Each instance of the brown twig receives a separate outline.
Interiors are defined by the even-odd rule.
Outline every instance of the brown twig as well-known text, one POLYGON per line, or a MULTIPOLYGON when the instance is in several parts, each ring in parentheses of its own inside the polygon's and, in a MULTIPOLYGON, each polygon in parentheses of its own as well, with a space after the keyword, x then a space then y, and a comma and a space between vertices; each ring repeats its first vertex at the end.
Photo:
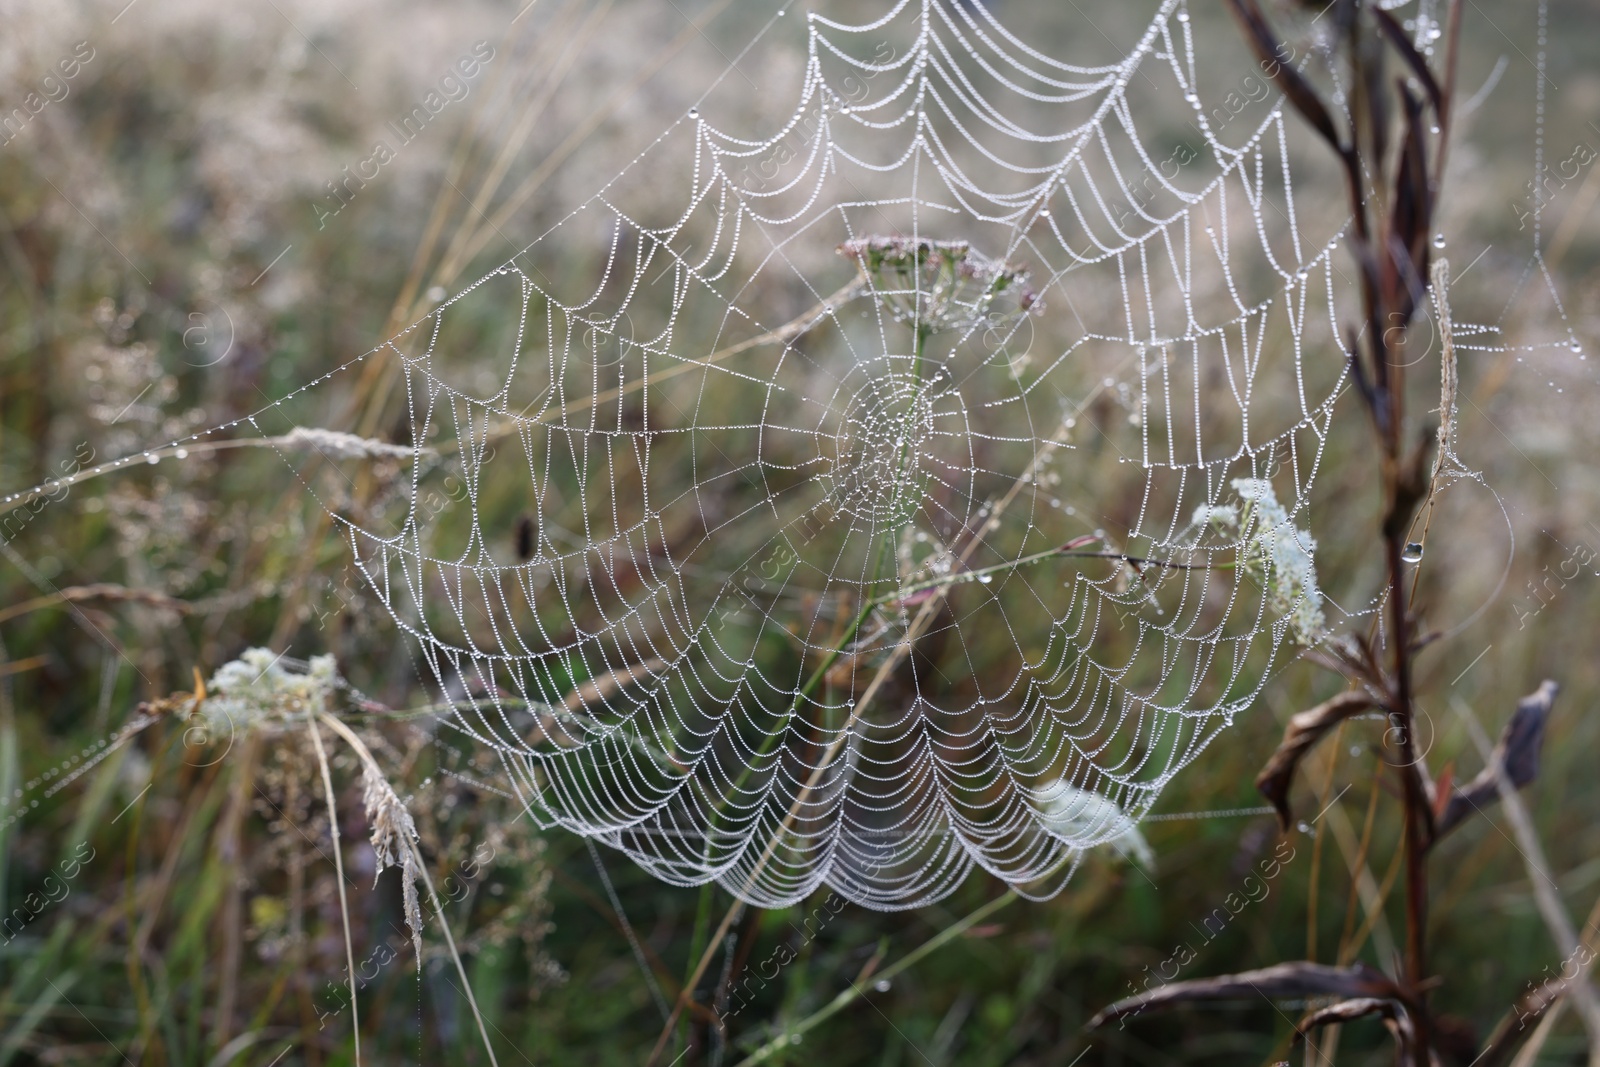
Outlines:
MULTIPOLYGON (((1430 432, 1413 445, 1405 408, 1406 333, 1427 290, 1433 217, 1442 181, 1457 60, 1462 5, 1452 0, 1443 85, 1396 21, 1384 11, 1358 0, 1341 3, 1335 15, 1351 70, 1351 95, 1342 130, 1312 84, 1298 71, 1281 62, 1278 38, 1255 0, 1229 0, 1247 38, 1291 104, 1331 148, 1343 166, 1351 214, 1350 248, 1358 266, 1364 331, 1349 333, 1345 354, 1355 386, 1371 417, 1378 448, 1386 586, 1387 662, 1362 645, 1334 665, 1352 679, 1376 689, 1392 723, 1403 802, 1406 918, 1403 989, 1410 1001, 1402 1057, 1417 1067, 1428 1067, 1433 1049, 1427 1006, 1428 850, 1435 836, 1433 792, 1415 742, 1415 622, 1406 588, 1405 538, 1435 483, 1428 465, 1430 432), (1398 57, 1423 95, 1419 98, 1399 79, 1391 97, 1383 75, 1383 58, 1389 52, 1398 57), (1391 157, 1389 125, 1395 97, 1403 127, 1391 157), (1430 108, 1439 131, 1431 158, 1424 116, 1430 108)), ((1341 718, 1337 707, 1303 715, 1303 730, 1291 733, 1263 775, 1283 813, 1288 780, 1300 755, 1341 718)))

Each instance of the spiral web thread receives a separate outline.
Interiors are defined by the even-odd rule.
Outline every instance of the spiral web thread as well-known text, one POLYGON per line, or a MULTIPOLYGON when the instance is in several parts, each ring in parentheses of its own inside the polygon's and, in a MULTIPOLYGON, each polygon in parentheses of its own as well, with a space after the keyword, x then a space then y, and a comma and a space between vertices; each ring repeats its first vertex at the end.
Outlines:
MULTIPOLYGON (((494 749, 531 816, 611 845, 669 883, 717 882, 751 904, 782 907, 824 885, 879 909, 915 907, 949 894, 976 864, 1033 897, 1058 892, 1084 849, 1116 838, 1256 695, 1288 644, 1315 641, 1313 584, 1285 582, 1287 560, 1311 561, 1307 501, 1345 376, 1339 336, 1343 218, 1296 209, 1289 128, 1275 96, 1247 123, 1211 107, 1184 3, 1167 0, 1119 63, 1083 67, 1053 59, 1019 39, 979 5, 902 1, 880 19, 854 26, 810 15, 805 79, 790 122, 770 138, 739 138, 692 111, 553 229, 399 335, 225 430, 281 434, 299 396, 378 355, 393 357, 405 377, 411 475, 358 522, 317 489, 372 589, 416 646, 448 709, 440 723, 494 749), (456 465, 460 489, 444 508, 426 505, 441 454, 456 465), (558 247, 596 249, 594 269, 555 268, 558 247), (1200 142, 1179 159, 1176 130, 1200 142)), ((330 466, 394 456, 335 434, 315 445, 330 466)), ((1497 329, 1472 327, 1486 349, 1497 329)))

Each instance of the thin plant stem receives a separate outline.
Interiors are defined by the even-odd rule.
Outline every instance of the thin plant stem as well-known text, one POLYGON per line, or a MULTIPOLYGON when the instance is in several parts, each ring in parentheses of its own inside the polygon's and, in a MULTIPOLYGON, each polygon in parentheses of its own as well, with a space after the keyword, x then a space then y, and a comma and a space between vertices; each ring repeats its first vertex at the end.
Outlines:
POLYGON ((1363 873, 1370 877, 1369 855, 1376 818, 1380 788, 1379 780, 1375 775, 1371 783, 1366 815, 1356 857, 1350 864, 1352 878, 1345 905, 1345 919, 1334 961, 1341 966, 1346 965, 1353 959, 1357 949, 1353 937, 1359 895, 1360 877, 1363 873))
MULTIPOLYGON (((1318 832, 1313 841, 1311 870, 1308 879, 1307 924, 1307 944, 1305 959, 1315 961, 1317 953, 1317 925, 1321 858, 1326 834, 1318 832)), ((1326 810, 1330 804, 1328 798, 1332 791, 1334 777, 1337 770, 1339 746, 1344 734, 1345 723, 1341 722, 1335 731, 1329 750, 1331 754, 1327 762, 1327 772, 1317 801, 1319 809, 1326 810)), ((1308 1056, 1311 1044, 1308 1040, 1308 1056)))
POLYGON ((360 1029, 357 996, 356 975, 347 896, 342 862, 336 800, 330 769, 316 720, 308 719, 308 728, 321 772, 329 814, 336 878, 347 958, 347 976, 350 991, 355 1064, 359 1067, 361 1062, 360 1045, 360 1029))
MULTIPOLYGON (((41 498, 53 498, 78 484, 141 464, 156 462, 171 458, 185 458, 240 449, 264 448, 305 450, 313 447, 307 438, 296 438, 291 435, 233 438, 211 441, 187 441, 149 450, 80 470, 73 474, 50 480, 20 493, 8 502, 8 507, 16 508, 41 498)), ((30 610, 41 605, 28 602, 23 611, 30 610)), ((51 598, 38 598, 44 602, 51 602, 51 598)))
MULTIPOLYGON (((464 988, 464 992, 492 1067, 498 1067, 495 1054, 487 1033, 486 1023, 479 1009, 453 936, 442 904, 437 895, 427 870, 427 866, 414 840, 408 835, 401 835, 405 838, 439 921, 448 949, 464 988)), ((357 735, 335 717, 326 713, 317 716, 349 744, 363 762, 373 773, 383 777, 382 771, 369 749, 357 735)), ((324 763, 324 775, 328 774, 324 763)))

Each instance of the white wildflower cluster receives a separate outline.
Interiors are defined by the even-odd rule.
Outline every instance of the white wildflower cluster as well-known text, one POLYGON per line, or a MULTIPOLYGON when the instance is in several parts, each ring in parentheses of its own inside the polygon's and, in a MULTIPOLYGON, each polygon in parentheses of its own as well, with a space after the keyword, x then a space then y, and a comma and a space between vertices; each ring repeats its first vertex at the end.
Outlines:
POLYGON ((267 720, 299 716, 324 710, 330 694, 338 687, 339 681, 335 659, 332 655, 315 656, 306 664, 290 661, 264 648, 252 648, 219 669, 206 685, 207 697, 200 707, 200 714, 215 725, 231 728, 247 728, 267 720))
POLYGON ((385 868, 396 866, 401 868, 404 913, 411 933, 419 969, 422 961, 421 933, 423 922, 417 885, 419 874, 415 844, 418 834, 413 819, 388 782, 372 763, 363 763, 364 803, 368 819, 372 827, 371 842, 376 858, 378 876, 385 868))
POLYGON ((1306 646, 1319 640, 1326 628, 1314 562, 1316 543, 1307 530, 1298 529, 1277 497, 1269 480, 1240 477, 1230 483, 1245 505, 1203 505, 1195 510, 1193 521, 1196 526, 1207 525, 1242 535, 1244 544, 1243 570, 1260 580, 1269 592, 1269 607, 1279 615, 1288 617, 1294 639, 1306 646))
POLYGON ((1123 858, 1136 863, 1148 871, 1155 867, 1154 852, 1140 833, 1134 821, 1113 802, 1097 793, 1077 788, 1060 779, 1053 779, 1045 784, 1036 794, 1043 823, 1048 830, 1069 843, 1078 844, 1086 842, 1109 845, 1123 858))

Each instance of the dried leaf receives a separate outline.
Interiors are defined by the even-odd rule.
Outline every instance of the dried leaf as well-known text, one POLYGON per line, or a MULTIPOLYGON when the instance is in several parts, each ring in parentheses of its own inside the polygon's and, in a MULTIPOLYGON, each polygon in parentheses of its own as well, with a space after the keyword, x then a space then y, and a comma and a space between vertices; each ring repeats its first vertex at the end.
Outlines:
POLYGON ((1384 1024, 1396 1041, 1399 1063, 1409 1062, 1414 1044, 1414 1028, 1409 1016, 1400 1010, 1400 1003, 1392 998, 1364 997, 1345 1000, 1308 1014, 1296 1027, 1294 1040, 1297 1044, 1312 1030, 1321 1026, 1340 1023, 1375 1014, 1382 1016, 1384 1024))
POLYGON ((1349 114, 1355 124, 1354 143, 1359 146, 1364 131, 1370 145, 1370 159, 1381 161, 1387 159, 1388 148, 1389 102, 1384 87, 1384 54, 1380 43, 1376 38, 1363 34, 1352 43, 1351 60, 1354 65, 1352 91, 1349 114))
POLYGON ((1088 1024, 1091 1029, 1150 1008, 1163 1008, 1188 1002, 1330 995, 1352 998, 1375 998, 1405 1001, 1404 995, 1389 978, 1362 963, 1347 967, 1296 961, 1238 974, 1170 983, 1115 1003, 1098 1013, 1088 1024))
POLYGON ((1383 425, 1383 402, 1362 360, 1356 331, 1349 329, 1346 350, 1347 361, 1354 385, 1366 407, 1380 427, 1383 425))
POLYGON ((1397 1010, 1395 1001, 1383 998, 1366 997, 1344 1000, 1310 1013, 1296 1025, 1295 1042, 1300 1041, 1312 1030, 1325 1025, 1345 1022, 1373 1014, 1380 1014, 1391 1019, 1396 1018, 1397 1010))
POLYGON ((1289 722, 1282 741, 1256 779, 1257 788, 1278 812, 1280 824, 1285 830, 1292 824, 1288 795, 1293 776, 1301 759, 1328 731, 1341 722, 1374 706, 1375 702, 1369 694, 1360 690, 1352 690, 1340 694, 1309 710, 1296 714, 1289 722))
POLYGON ((1411 648, 1413 652, 1419 651, 1437 642, 1447 636, 1443 631, 1431 630, 1423 634, 1416 636, 1411 643, 1411 648))
POLYGON ((1255 0, 1229 0, 1230 6, 1243 27, 1265 71, 1270 64, 1271 75, 1285 95, 1336 151, 1344 152, 1340 137, 1326 108, 1309 82, 1281 58, 1286 52, 1268 23, 1255 0))
POLYGON ((1375 5, 1373 11, 1379 26, 1395 49, 1407 63, 1414 75, 1427 93, 1431 104, 1436 114, 1443 114, 1443 94, 1425 58, 1419 54, 1407 36, 1405 31, 1389 12, 1375 5))
MULTIPOLYGON (((1406 116, 1406 128, 1395 181, 1394 205, 1390 217, 1388 252, 1382 273, 1389 326, 1408 325, 1416 306, 1426 293, 1426 279, 1431 251, 1429 242, 1433 207, 1421 105, 1402 84, 1399 89, 1406 116)), ((1386 330, 1383 342, 1388 343, 1386 330)))
POLYGON ((1524 788, 1537 777, 1545 727, 1558 687, 1554 681, 1545 680, 1534 693, 1522 699, 1491 754, 1489 765, 1465 786, 1454 789, 1437 824, 1437 836, 1441 837, 1471 814, 1498 801, 1499 793, 1496 781, 1496 767, 1502 768, 1507 780, 1516 789, 1524 788))

